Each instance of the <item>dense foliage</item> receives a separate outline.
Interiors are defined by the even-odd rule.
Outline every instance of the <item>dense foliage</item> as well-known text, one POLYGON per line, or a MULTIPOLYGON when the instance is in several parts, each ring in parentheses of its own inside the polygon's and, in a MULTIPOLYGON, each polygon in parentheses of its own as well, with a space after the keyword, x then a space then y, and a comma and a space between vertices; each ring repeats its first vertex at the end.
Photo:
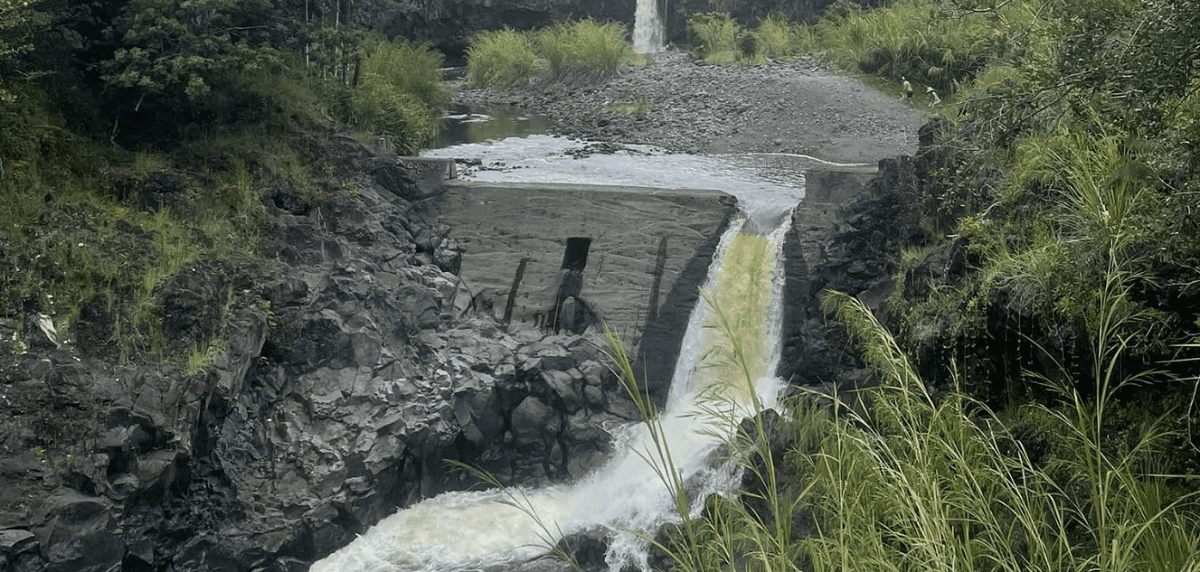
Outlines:
MULTIPOLYGON (((666 545, 679 569, 830 570, 1200 570, 1200 413, 1196 401, 1200 317, 1200 170, 1197 119, 1200 102, 1200 3, 1183 0, 896 0, 873 10, 842 2, 811 26, 790 25, 792 45, 897 94, 904 79, 918 88, 913 103, 929 111, 931 140, 916 159, 915 184, 901 191, 910 242, 896 261, 896 285, 886 328, 853 298, 830 293, 829 306, 854 336, 879 386, 867 391, 798 401, 783 432, 791 446, 785 459, 764 464, 766 434, 739 439, 742 459, 758 484, 732 498, 712 501, 702 523, 686 519, 666 545), (781 472, 771 487, 763 466, 781 472)), ((766 54, 747 31, 718 14, 704 14, 691 19, 695 53, 712 61, 749 64, 766 54)))
POLYGON ((0 247, 0 322, 21 348, 30 328, 50 326, 58 341, 73 340, 91 354, 123 359, 159 359, 193 367, 211 355, 208 343, 189 348, 173 347, 161 334, 161 291, 183 268, 198 264, 235 268, 255 262, 257 243, 267 223, 265 200, 302 210, 319 204, 326 189, 339 188, 330 159, 313 155, 317 133, 348 129, 365 142, 381 136, 397 151, 412 151, 437 137, 439 111, 449 103, 449 90, 441 79, 441 54, 340 24, 336 10, 316 1, 301 15, 293 5, 274 6, 266 0, 118 0, 79 5, 52 0, 0 0, 0 247))

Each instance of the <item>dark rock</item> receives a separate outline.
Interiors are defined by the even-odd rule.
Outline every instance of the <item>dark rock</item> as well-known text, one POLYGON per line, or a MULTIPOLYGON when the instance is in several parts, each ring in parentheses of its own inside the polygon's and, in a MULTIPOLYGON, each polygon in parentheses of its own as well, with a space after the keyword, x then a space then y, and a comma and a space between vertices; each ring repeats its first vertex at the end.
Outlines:
POLYGON ((182 352, 196 345, 206 342, 214 336, 221 325, 220 314, 224 305, 227 288, 216 270, 203 267, 191 267, 183 270, 176 274, 163 292, 163 333, 172 352, 182 352))
POLYGON ((555 439, 561 428, 561 421, 553 409, 537 397, 530 396, 524 399, 512 412, 511 430, 515 446, 519 449, 536 449, 547 445, 549 441, 555 439))
POLYGON ((110 505, 101 498, 82 495, 69 489, 59 489, 46 500, 35 518, 38 541, 46 558, 46 571, 51 572, 106 572, 119 566, 125 552, 125 545, 117 533, 110 505))
POLYGON ((609 545, 608 532, 601 530, 574 533, 566 536, 557 542, 557 547, 582 569, 587 570, 599 569, 605 566, 605 556, 609 545))
POLYGON ((880 174, 874 175, 846 172, 812 170, 807 174, 806 197, 793 213, 793 226, 784 243, 785 271, 783 350, 778 375, 799 384, 818 384, 842 381, 847 372, 862 367, 848 350, 847 341, 840 324, 826 321, 820 303, 824 290, 832 288, 855 296, 879 310, 892 291, 889 263, 899 246, 902 210, 899 206, 901 181, 912 174, 912 162, 888 160, 880 162, 880 174))
POLYGON ((26 530, 10 529, 12 530, 0 530, 0 570, 7 572, 32 572, 44 569, 45 563, 38 549, 38 542, 34 534, 26 530))

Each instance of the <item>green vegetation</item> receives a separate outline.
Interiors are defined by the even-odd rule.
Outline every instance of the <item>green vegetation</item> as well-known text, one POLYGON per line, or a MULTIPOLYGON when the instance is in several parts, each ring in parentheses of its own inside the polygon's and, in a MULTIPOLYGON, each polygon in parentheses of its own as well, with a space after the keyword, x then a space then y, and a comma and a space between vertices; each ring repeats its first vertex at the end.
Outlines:
POLYGON ((477 33, 470 38, 467 56, 468 61, 467 76, 469 84, 479 87, 490 87, 505 90, 525 84, 546 71, 548 65, 537 55, 534 38, 529 34, 507 29, 503 30, 477 33))
POLYGON ((1187 31, 1200 29, 1200 4, 1177 0, 993 1, 897 0, 873 9, 838 3, 817 23, 754 36, 721 14, 698 15, 690 21, 695 53, 711 61, 741 65, 758 62, 767 36, 783 37, 836 68, 898 92, 901 79, 939 91, 943 104, 930 111, 935 142, 917 158, 917 186, 902 190, 902 221, 913 233, 895 262, 897 284, 888 312, 890 331, 852 297, 830 293, 826 304, 857 341, 877 387, 842 395, 808 396, 789 405, 781 433, 790 450, 765 474, 761 441, 739 439, 734 448, 757 484, 728 498, 710 499, 704 518, 672 533, 667 549, 681 570, 1200 570, 1200 448, 1197 443, 1196 371, 1200 334, 1200 227, 1194 212, 1200 192, 1200 65, 1200 47, 1187 31), (789 537, 778 536, 779 520, 796 523, 789 537), (964 269, 947 271, 947 256, 964 269))
POLYGON ((792 62, 806 51, 809 45, 804 34, 805 29, 780 15, 773 15, 763 19, 755 29, 747 30, 726 14, 715 12, 693 14, 689 19, 687 27, 694 54, 710 63, 726 65, 759 65, 767 63, 770 57, 792 62))
MULTIPOLYGON (((658 468, 664 484, 675 497, 681 523, 670 528, 656 545, 671 557, 673 570, 696 571, 732 568, 756 571, 892 570, 896 571, 963 570, 1010 571, 1147 570, 1200 571, 1200 526, 1195 493, 1185 493, 1178 476, 1162 473, 1177 435, 1159 420, 1130 429, 1120 445, 1103 435, 1115 403, 1108 399, 1085 400, 1067 386, 1054 386, 1068 408, 1033 405, 1006 418, 955 389, 937 394, 922 380, 899 345, 866 307, 848 295, 833 293, 826 300, 827 308, 848 326, 880 385, 847 395, 805 395, 790 402, 773 435, 788 447, 782 458, 773 453, 769 416, 756 405, 753 420, 729 440, 732 457, 750 476, 748 488, 708 499, 701 518, 688 513, 693 503, 660 436, 648 461, 658 468)), ((712 326, 724 334, 727 352, 709 358, 725 384, 753 386, 756 357, 744 347, 743 329, 722 310, 712 326)), ((609 334, 610 360, 647 422, 655 427, 655 412, 638 384, 620 340, 609 334)), ((1122 385, 1138 382, 1146 373, 1118 373, 1110 367, 1099 372, 1093 381, 1099 395, 1111 397, 1122 385)), ((1124 349, 1120 337, 1096 338, 1106 356, 1124 349)), ((1119 299, 1104 300, 1116 322, 1134 318, 1121 315, 1119 299)), ((729 395, 713 393, 711 409, 718 412, 729 395)), ((1111 333, 1121 324, 1109 323, 1111 333)))
POLYGON ((570 23, 559 24, 534 32, 520 32, 509 29, 477 33, 469 39, 467 75, 470 85, 506 90, 526 84, 540 77, 547 77, 556 81, 587 81, 613 74, 622 66, 639 64, 640 60, 626 40, 624 27, 617 23, 599 23, 589 19, 570 23))
POLYGON ((605 108, 614 113, 625 115, 648 115, 652 110, 652 105, 648 99, 644 98, 640 98, 636 101, 630 102, 616 102, 605 105, 605 108))
MULTIPOLYGON (((163 337, 162 294, 181 269, 203 266, 224 274, 258 262, 257 244, 270 223, 265 200, 272 198, 301 210, 319 205, 330 191, 345 188, 318 149, 317 133, 349 127, 369 138, 383 135, 396 150, 409 153, 437 137, 439 110, 449 102, 449 92, 440 75, 441 57, 427 47, 395 42, 314 14, 300 22, 258 0, 204 0, 183 3, 160 0, 134 0, 105 7, 57 11, 45 0, 0 0, 0 197, 0 251, 0 317, 18 329, 14 351, 20 351, 29 316, 44 315, 60 333, 98 355, 126 361, 151 360, 177 364, 190 374, 205 368, 223 350, 222 331, 187 348, 163 337), (85 318, 87 331, 75 331, 85 318)), ((225 293, 220 321, 231 313, 232 293, 225 293)))

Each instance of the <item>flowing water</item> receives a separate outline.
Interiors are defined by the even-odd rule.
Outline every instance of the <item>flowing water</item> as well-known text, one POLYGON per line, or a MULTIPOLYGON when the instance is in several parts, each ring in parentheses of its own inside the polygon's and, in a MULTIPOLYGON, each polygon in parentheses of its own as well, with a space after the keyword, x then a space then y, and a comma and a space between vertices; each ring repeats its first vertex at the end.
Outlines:
POLYGON ((485 168, 466 177, 484 180, 600 183, 678 188, 719 188, 737 196, 744 212, 721 239, 704 288, 705 296, 691 317, 667 402, 659 420, 660 434, 645 424, 632 424, 614 433, 614 457, 595 473, 574 484, 542 488, 447 493, 409 507, 382 521, 342 550, 313 565, 313 572, 430 571, 477 570, 542 556, 563 536, 582 531, 606 530, 611 540, 606 560, 614 571, 628 565, 648 570, 646 545, 638 534, 652 534, 666 522, 677 520, 673 496, 660 476, 662 465, 654 435, 661 435, 681 479, 699 504, 706 495, 731 490, 740 480, 734 465, 713 458, 720 445, 734 434, 737 421, 757 407, 773 407, 782 382, 773 376, 779 356, 783 275, 781 247, 790 217, 786 216, 803 196, 803 176, 795 169, 768 170, 748 158, 669 155, 650 148, 635 147, 622 152, 577 158, 567 151, 581 143, 557 138, 537 136, 428 151, 427 156, 478 157, 485 168), (737 364, 731 359, 734 342, 745 360, 737 364))
POLYGON ((656 53, 664 50, 664 25, 658 10, 658 0, 637 0, 634 29, 632 36, 634 49, 640 53, 656 53))

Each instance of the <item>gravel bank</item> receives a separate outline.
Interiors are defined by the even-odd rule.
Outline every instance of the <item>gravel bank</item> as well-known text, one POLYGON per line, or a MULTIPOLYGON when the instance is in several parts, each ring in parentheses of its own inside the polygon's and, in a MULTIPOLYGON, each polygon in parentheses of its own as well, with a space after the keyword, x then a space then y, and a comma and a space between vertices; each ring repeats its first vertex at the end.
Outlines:
POLYGON ((500 105, 513 106, 551 119, 554 133, 574 138, 619 143, 649 144, 680 153, 724 153, 743 152, 802 154, 829 161, 849 163, 869 162, 916 151, 916 129, 922 119, 919 110, 878 92, 854 78, 839 76, 809 59, 741 68, 712 65, 694 59, 684 52, 673 51, 655 54, 653 64, 642 68, 629 68, 599 82, 540 82, 509 92, 468 88, 460 83, 455 92, 455 102, 480 107, 500 105), (621 104, 638 104, 651 110, 642 114, 617 111, 621 104))

